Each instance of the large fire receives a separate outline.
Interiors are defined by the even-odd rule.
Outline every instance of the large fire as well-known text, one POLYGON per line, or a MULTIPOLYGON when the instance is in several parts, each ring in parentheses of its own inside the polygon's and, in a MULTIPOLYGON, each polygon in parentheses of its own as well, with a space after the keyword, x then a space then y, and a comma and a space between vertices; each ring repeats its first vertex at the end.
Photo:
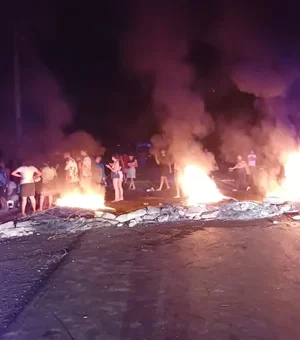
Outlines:
POLYGON ((195 205, 203 203, 212 203, 221 201, 224 197, 220 192, 217 187, 215 183, 203 169, 199 167, 190 165, 185 167, 183 175, 181 179, 181 183, 183 192, 187 199, 187 205, 195 205))
POLYGON ((289 156, 285 165, 284 166, 285 174, 285 178, 280 186, 267 195, 270 196, 277 196, 287 201, 300 201, 300 152, 292 152, 289 156))
POLYGON ((90 194, 73 193, 62 197, 57 200, 56 204, 57 206, 66 207, 70 207, 86 209, 94 210, 106 208, 104 202, 104 196, 99 194, 92 193, 90 194))

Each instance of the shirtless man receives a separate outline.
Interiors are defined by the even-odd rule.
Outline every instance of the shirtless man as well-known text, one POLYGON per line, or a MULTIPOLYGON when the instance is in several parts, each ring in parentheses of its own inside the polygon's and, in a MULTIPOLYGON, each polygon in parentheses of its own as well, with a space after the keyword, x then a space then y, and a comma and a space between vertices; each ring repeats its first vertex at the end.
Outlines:
POLYGON ((242 156, 238 155, 237 158, 237 162, 235 166, 230 168, 229 167, 229 171, 233 171, 236 170, 236 188, 232 191, 244 190, 246 189, 247 191, 250 190, 250 186, 247 185, 247 175, 248 177, 250 173, 249 168, 247 162, 242 159, 242 156))

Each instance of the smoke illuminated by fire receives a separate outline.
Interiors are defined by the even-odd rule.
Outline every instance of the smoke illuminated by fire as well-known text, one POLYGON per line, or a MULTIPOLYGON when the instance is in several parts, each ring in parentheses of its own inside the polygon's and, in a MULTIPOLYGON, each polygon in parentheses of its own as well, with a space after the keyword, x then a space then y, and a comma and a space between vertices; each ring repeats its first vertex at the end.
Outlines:
POLYGON ((286 201, 300 201, 300 175, 299 177, 300 169, 300 151, 294 152, 289 155, 287 160, 284 166, 285 174, 285 178, 280 186, 267 195, 269 196, 276 196, 286 201))
POLYGON ((181 179, 181 183, 183 192, 187 199, 187 205, 196 205, 202 203, 211 203, 218 202, 224 198, 218 189, 215 183, 201 167, 190 165, 185 167, 183 175, 181 179))
POLYGON ((57 206, 66 207, 70 207, 86 209, 94 210, 106 208, 104 202, 104 196, 99 194, 88 194, 72 193, 74 194, 69 194, 57 200, 57 206))

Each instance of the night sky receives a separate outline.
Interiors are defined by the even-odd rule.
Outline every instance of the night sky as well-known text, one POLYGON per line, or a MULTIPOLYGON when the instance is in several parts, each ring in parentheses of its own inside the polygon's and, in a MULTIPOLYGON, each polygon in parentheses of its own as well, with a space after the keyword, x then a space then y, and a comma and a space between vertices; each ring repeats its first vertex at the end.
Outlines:
MULTIPOLYGON (((67 125, 66 131, 85 130, 106 145, 149 140, 159 129, 161 118, 156 112, 153 93, 156 87, 156 79, 151 72, 137 72, 137 68, 132 66, 132 60, 138 60, 143 53, 136 53, 135 59, 129 60, 128 46, 135 43, 135 34, 140 30, 136 23, 142 15, 147 16, 148 7, 155 7, 157 15, 150 22, 146 20, 144 30, 150 32, 157 22, 169 23, 180 36, 184 30, 188 48, 183 62, 191 66, 194 74, 189 88, 204 101, 205 109, 216 121, 220 116, 233 120, 238 116, 247 113, 252 120, 257 114, 255 99, 267 96, 257 92, 258 87, 267 88, 273 82, 271 74, 261 76, 259 72, 255 83, 242 75, 237 76, 234 68, 236 64, 254 63, 261 71, 266 65, 276 73, 278 68, 286 75, 285 66, 293 65, 298 73, 299 65, 299 34, 298 5, 288 5, 284 2, 271 2, 272 6, 262 6, 261 2, 210 1, 203 4, 198 1, 172 1, 162 7, 159 1, 153 1, 146 9, 138 1, 66 1, 21 1, 3 6, 0 37, 2 42, 1 68, 2 76, 0 101, 3 119, 2 130, 13 131, 13 90, 12 45, 14 22, 18 28, 22 84, 22 106, 23 120, 31 126, 46 126, 60 109, 46 109, 40 114, 41 107, 46 101, 49 82, 42 77, 35 84, 36 74, 46 67, 53 81, 60 89, 60 99, 68 104, 69 117, 61 121, 67 125)), ((150 33, 144 36, 140 49, 144 51, 148 39, 153 40, 150 33)), ((151 42, 147 54, 151 55, 159 44, 151 42)), ((164 47, 168 46, 168 41, 164 40, 164 47)), ((132 47, 130 53, 138 48, 132 47)))

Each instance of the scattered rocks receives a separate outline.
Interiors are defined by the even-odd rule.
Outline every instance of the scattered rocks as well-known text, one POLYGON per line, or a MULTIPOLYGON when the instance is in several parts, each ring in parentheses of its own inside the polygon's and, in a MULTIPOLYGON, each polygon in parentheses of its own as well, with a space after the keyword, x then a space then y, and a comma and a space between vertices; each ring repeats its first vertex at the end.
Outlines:
POLYGON ((291 205, 287 203, 284 204, 279 207, 280 211, 282 214, 290 212, 297 212, 298 210, 294 207, 291 205))
POLYGON ((132 220, 130 221, 128 226, 131 227, 133 227, 137 225, 139 223, 135 220, 132 220))
POLYGON ((201 216, 204 219, 218 219, 219 214, 219 210, 214 210, 216 211, 211 211, 203 212, 201 216))
POLYGON ((265 203, 269 204, 280 205, 285 203, 285 199, 284 201, 282 198, 275 196, 267 196, 269 197, 265 197, 264 202, 265 203))
POLYGON ((126 222, 130 221, 132 218, 129 218, 131 217, 127 215, 129 214, 124 214, 120 215, 116 217, 116 221, 123 223, 126 222))
POLYGON ((268 203, 259 204, 252 202, 231 202, 233 203, 228 203, 221 205, 219 210, 218 219, 229 220, 252 220, 259 219, 276 216, 280 215, 280 209, 276 205, 266 204, 268 203))
POLYGON ((147 211, 146 209, 140 209, 135 211, 134 211, 121 215, 120 215, 117 217, 116 218, 117 221, 122 222, 127 222, 134 219, 142 217, 145 215, 146 215, 147 211))
POLYGON ((160 207, 154 207, 150 206, 117 216, 110 212, 104 211, 97 211, 95 212, 71 209, 67 208, 66 211, 61 208, 57 209, 53 209, 39 214, 35 214, 24 220, 17 222, 17 227, 13 221, 0 225, 0 238, 18 237, 35 233, 73 233, 88 230, 93 228, 112 227, 134 227, 142 224, 165 223, 175 221, 200 220, 238 220, 243 221, 275 217, 287 213, 295 213, 300 212, 300 203, 295 203, 287 202, 280 204, 273 204, 276 200, 265 202, 261 204, 247 201, 234 201, 232 200, 213 205, 208 205, 202 204, 192 207, 187 207, 179 205, 163 205, 160 207))
POLYGON ((144 216, 143 217, 143 221, 152 221, 159 217, 161 215, 158 213, 156 214, 152 214, 148 215, 148 214, 144 216))
POLYGON ((201 219, 201 215, 205 212, 207 211, 206 206, 207 205, 203 205, 205 204, 193 207, 189 207, 186 211, 185 213, 185 217, 189 219, 201 219))
POLYGON ((161 210, 161 208, 157 207, 148 206, 147 209, 147 215, 156 215, 158 216, 160 214, 161 210))
POLYGON ((165 215, 159 215, 156 220, 158 221, 156 222, 163 223, 168 222, 169 220, 169 215, 167 214, 163 214, 165 215))
POLYGON ((120 222, 115 219, 113 221, 113 219, 97 218, 96 217, 95 221, 100 223, 104 223, 104 224, 106 223, 108 225, 116 225, 120 222))
POLYGON ((33 234, 34 230, 34 224, 30 221, 24 221, 17 223, 17 225, 12 221, 8 222, 0 225, 0 238, 4 238, 19 237, 25 236, 33 234))
POLYGON ((116 215, 113 214, 108 212, 104 212, 102 216, 100 216, 104 219, 109 220, 114 220, 116 219, 116 215))

